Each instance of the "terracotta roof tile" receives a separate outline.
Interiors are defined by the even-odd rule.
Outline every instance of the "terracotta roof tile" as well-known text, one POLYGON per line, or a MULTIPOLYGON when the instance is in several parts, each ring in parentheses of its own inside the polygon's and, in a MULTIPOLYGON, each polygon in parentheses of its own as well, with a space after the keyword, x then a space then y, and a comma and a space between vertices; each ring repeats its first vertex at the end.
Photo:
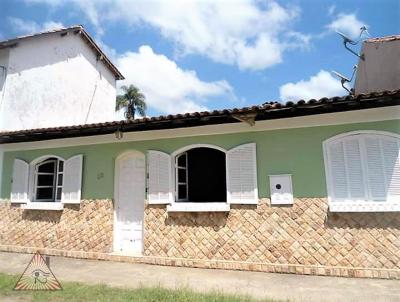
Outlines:
POLYGON ((297 103, 289 101, 284 104, 277 102, 267 102, 262 105, 247 107, 188 113, 154 117, 147 117, 140 119, 116 121, 110 122, 57 127, 0 132, 0 144, 16 142, 45 140, 61 138, 109 134, 119 130, 126 132, 166 129, 200 126, 214 124, 235 123, 239 122, 233 115, 240 114, 257 113, 256 120, 263 120, 294 117, 299 116, 356 110, 386 106, 400 105, 400 90, 391 91, 377 92, 366 94, 361 94, 354 96, 347 96, 327 98, 325 97, 318 100, 312 99, 306 101, 300 99, 297 103))
POLYGON ((368 43, 386 42, 391 41, 400 40, 400 35, 390 35, 392 36, 388 36, 375 38, 366 39, 365 42, 368 43))

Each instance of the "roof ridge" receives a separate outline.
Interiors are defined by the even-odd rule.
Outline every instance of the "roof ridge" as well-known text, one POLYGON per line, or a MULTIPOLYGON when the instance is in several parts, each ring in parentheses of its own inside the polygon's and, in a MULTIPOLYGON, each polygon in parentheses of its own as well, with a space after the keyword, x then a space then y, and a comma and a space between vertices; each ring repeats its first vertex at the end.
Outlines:
POLYGON ((9 47, 16 44, 18 41, 26 39, 38 37, 43 35, 47 35, 57 33, 67 33, 71 31, 80 31, 81 35, 80 36, 89 43, 91 47, 99 56, 103 60, 107 67, 111 70, 118 80, 122 80, 125 78, 122 74, 97 44, 95 41, 85 29, 83 25, 79 24, 78 25, 74 25, 67 27, 59 28, 55 28, 50 30, 34 33, 5 40, 0 41, 0 49, 2 48, 9 47))

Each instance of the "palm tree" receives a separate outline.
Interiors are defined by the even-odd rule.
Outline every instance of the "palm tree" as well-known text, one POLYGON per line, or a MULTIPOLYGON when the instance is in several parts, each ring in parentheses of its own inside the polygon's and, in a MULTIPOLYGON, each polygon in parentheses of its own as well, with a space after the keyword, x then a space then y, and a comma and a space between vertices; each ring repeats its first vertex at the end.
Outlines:
POLYGON ((136 110, 141 117, 145 116, 147 107, 145 100, 145 96, 140 92, 138 88, 133 85, 129 85, 129 87, 123 85, 121 88, 125 93, 117 96, 116 101, 116 111, 126 107, 125 117, 130 120, 135 118, 136 110))

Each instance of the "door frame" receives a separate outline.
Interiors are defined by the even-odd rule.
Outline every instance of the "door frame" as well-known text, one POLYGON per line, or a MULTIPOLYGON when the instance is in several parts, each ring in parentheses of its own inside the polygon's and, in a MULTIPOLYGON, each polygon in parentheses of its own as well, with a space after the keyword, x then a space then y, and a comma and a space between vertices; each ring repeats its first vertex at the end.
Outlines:
MULTIPOLYGON (((135 157, 139 156, 144 159, 144 181, 143 194, 144 198, 143 200, 143 204, 145 203, 146 191, 145 193, 146 187, 146 156, 142 152, 135 150, 129 150, 125 151, 117 156, 114 162, 114 201, 113 220, 114 218, 113 225, 113 235, 112 252, 121 252, 116 247, 120 244, 116 241, 118 241, 118 237, 117 230, 118 232, 117 223, 117 212, 119 200, 119 187, 118 189, 119 181, 119 166, 118 164, 120 160, 131 157, 135 157)), ((142 231, 142 249, 139 254, 143 254, 144 248, 144 212, 143 210, 142 231)))

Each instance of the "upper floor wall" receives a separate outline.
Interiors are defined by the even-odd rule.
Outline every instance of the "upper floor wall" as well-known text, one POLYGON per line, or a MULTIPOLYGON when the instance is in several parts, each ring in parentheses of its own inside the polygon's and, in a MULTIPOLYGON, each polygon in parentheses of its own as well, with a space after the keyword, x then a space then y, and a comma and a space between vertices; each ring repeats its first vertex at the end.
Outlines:
POLYGON ((393 36, 366 40, 363 44, 361 53, 364 55, 364 58, 359 60, 355 83, 355 94, 367 94, 372 92, 376 92, 396 90, 400 88, 400 36, 393 36))
POLYGON ((0 49, 0 92, 0 131, 71 125, 109 121, 114 120, 115 113, 116 83, 115 76, 105 64, 99 60, 96 54, 79 34, 71 33, 64 35, 54 34, 22 39, 15 46, 0 49))

